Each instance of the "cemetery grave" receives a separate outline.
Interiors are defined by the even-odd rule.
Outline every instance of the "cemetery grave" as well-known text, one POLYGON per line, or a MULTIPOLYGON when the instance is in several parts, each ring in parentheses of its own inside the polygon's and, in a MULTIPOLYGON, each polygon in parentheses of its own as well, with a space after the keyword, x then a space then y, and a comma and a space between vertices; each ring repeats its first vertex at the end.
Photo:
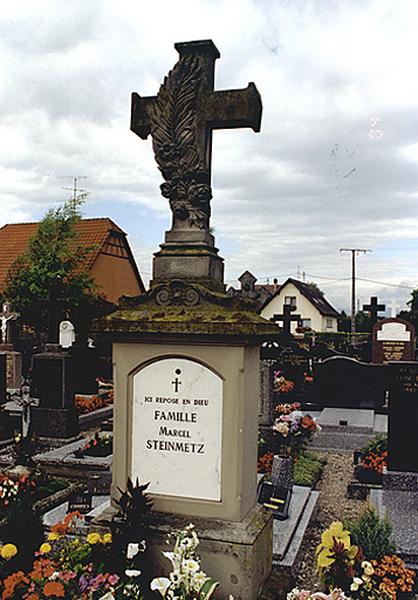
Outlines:
MULTIPOLYGON (((94 322, 93 331, 113 346, 116 414, 113 414, 113 383, 96 377, 97 353, 85 344, 79 344, 71 320, 60 320, 60 286, 50 286, 47 344, 32 356, 32 379, 14 388, 20 361, 12 347, 0 349, 0 420, 5 414, 9 423, 0 430, 0 541, 0 590, 3 598, 113 600, 136 598, 247 600, 310 600, 316 598, 393 600, 413 597, 418 560, 418 449, 416 436, 418 363, 412 361, 414 329, 396 319, 377 320, 378 299, 366 307, 376 317, 373 342, 374 365, 343 356, 321 356, 291 338, 290 323, 301 318, 287 305, 274 321, 283 323, 283 330, 258 315, 250 295, 226 294, 222 263, 210 227, 211 172, 210 155, 213 129, 243 127, 259 131, 263 106, 254 82, 243 89, 215 91, 213 66, 220 54, 211 40, 175 44, 180 57, 154 97, 133 96, 131 129, 144 140, 151 135, 156 159, 163 178, 162 194, 169 198, 173 222, 154 258, 150 289, 137 298, 123 297, 115 311, 94 322), (167 558, 167 535, 174 535, 171 571, 167 558), (372 511, 365 499, 369 496, 376 508, 372 511), (178 196, 182 185, 188 192, 178 196)), ((3 347, 7 340, 7 324, 18 317, 8 305, 0 315, 3 347)))

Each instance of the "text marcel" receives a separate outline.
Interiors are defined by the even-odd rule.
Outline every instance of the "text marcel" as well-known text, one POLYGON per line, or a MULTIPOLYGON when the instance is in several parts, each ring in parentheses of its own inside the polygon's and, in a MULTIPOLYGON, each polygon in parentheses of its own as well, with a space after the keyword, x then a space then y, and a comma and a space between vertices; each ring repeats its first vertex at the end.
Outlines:
MULTIPOLYGON (((154 440, 148 439, 146 442, 147 449, 191 453, 204 454, 204 444, 198 443, 178 441, 154 440)), ((154 410, 154 420, 187 423, 197 423, 197 413, 191 413, 171 411, 166 412, 164 411, 154 410)), ((183 429, 170 429, 164 425, 159 428, 159 435, 173 436, 177 437, 190 438, 190 431, 183 429)))

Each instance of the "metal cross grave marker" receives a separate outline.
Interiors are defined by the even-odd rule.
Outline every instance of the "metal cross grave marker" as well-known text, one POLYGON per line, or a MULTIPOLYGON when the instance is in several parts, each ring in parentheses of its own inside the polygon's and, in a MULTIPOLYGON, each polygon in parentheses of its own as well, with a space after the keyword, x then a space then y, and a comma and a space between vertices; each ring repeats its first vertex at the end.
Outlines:
POLYGON ((377 322, 378 318, 378 313, 386 310, 386 306, 383 304, 378 304, 378 298, 376 297, 371 297, 370 300, 370 304, 368 305, 363 305, 363 311, 365 311, 369 312, 372 320, 373 325, 377 322))
POLYGON ((301 314, 292 314, 293 311, 296 310, 296 306, 293 306, 289 304, 285 304, 283 307, 283 314, 278 315, 278 314, 273 315, 270 321, 277 322, 283 322, 283 329, 285 333, 289 336, 291 335, 291 322, 298 322, 301 318, 301 314))

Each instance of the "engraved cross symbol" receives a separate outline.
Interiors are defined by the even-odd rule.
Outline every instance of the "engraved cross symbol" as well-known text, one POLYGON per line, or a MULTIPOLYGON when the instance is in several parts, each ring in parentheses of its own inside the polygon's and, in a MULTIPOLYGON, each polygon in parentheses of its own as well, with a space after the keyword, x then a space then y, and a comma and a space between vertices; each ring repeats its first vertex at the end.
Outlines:
POLYGON ((171 382, 174 387, 174 392, 177 393, 178 393, 179 389, 179 386, 183 383, 176 377, 174 381, 171 382))

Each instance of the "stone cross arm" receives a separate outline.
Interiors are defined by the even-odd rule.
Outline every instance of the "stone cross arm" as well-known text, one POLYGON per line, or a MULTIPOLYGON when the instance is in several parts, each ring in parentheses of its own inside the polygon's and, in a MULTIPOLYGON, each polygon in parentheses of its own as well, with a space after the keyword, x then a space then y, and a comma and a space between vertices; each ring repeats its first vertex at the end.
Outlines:
MULTIPOLYGON (((218 129, 225 129, 250 127, 256 132, 260 132, 262 111, 262 104, 260 95, 254 83, 250 82, 246 88, 229 90, 209 91, 203 98, 198 110, 198 118, 209 130, 218 129)), ((142 139, 147 139, 151 132, 150 127, 149 109, 156 100, 156 96, 141 97, 135 91, 132 95, 131 118, 131 130, 142 139)))

